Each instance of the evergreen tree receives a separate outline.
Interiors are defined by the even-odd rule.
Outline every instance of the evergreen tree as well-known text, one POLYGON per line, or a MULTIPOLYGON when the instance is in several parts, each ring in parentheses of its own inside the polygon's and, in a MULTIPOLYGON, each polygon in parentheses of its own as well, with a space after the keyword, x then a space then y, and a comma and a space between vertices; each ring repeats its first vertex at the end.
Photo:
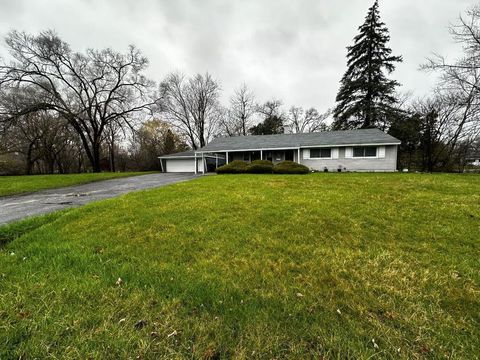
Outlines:
POLYGON ((280 134, 284 134, 284 128, 283 119, 279 116, 273 115, 267 117, 264 121, 254 126, 249 129, 252 135, 261 135, 280 134))
POLYGON ((394 95, 395 87, 399 85, 398 81, 387 79, 384 70, 389 74, 394 71, 396 62, 402 62, 402 56, 391 56, 392 50, 386 46, 390 38, 386 26, 380 19, 378 0, 377 0, 369 10, 363 25, 358 28, 360 32, 354 39, 354 45, 348 47, 347 62, 348 68, 341 81, 341 86, 336 98, 337 105, 334 111, 334 119, 333 128, 338 130, 343 129, 368 128, 375 127, 385 128, 388 121, 388 114, 394 111, 396 100, 394 95))

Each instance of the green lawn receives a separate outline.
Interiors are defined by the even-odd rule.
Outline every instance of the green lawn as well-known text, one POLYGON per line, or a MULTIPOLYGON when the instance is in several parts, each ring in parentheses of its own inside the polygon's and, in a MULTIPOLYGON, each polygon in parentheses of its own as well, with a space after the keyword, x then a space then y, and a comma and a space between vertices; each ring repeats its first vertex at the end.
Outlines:
POLYGON ((42 190, 69 186, 104 180, 138 175, 142 175, 147 173, 132 172, 116 173, 105 172, 107 173, 92 173, 72 174, 50 175, 11 176, 0 176, 0 196, 4 196, 23 193, 27 193, 42 190))
POLYGON ((479 359, 480 345, 480 177, 475 175, 362 174, 316 174, 312 175, 239 175, 209 176, 159 189, 139 192, 13 225, 0 230, 0 237, 6 243, 0 253, 0 358, 139 358, 143 359, 176 358, 300 359, 311 358, 380 358, 479 359))

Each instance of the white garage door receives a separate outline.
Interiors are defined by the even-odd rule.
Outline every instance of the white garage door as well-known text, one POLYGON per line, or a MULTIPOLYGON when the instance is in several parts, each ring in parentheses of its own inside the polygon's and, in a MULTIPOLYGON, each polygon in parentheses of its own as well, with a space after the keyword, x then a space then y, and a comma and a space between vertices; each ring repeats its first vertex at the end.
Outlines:
POLYGON ((195 171, 194 164, 195 160, 192 158, 188 159, 167 159, 166 162, 166 172, 193 172, 195 171))

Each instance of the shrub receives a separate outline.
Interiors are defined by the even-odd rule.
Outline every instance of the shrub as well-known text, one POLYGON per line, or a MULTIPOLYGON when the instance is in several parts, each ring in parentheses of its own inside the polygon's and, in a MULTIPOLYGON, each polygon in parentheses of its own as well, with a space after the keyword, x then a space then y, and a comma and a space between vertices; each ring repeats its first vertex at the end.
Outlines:
POLYGON ((277 174, 306 174, 310 172, 309 168, 308 167, 293 161, 283 161, 283 162, 276 164, 273 168, 273 172, 277 174))
POLYGON ((265 173, 270 173, 270 175, 273 171, 273 164, 271 161, 265 160, 256 160, 247 165, 247 172, 250 173, 254 173, 258 174, 265 173))
POLYGON ((247 169, 248 164, 246 162, 238 160, 236 160, 217 168, 216 171, 217 174, 235 174, 244 173, 248 170, 247 169))

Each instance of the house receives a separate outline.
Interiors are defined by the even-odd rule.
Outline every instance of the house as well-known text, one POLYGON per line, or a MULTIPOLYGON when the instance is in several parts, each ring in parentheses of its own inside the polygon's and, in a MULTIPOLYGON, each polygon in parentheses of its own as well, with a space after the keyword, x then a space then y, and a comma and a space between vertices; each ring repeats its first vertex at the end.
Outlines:
POLYGON ((354 130, 290 134, 227 137, 217 138, 204 147, 195 151, 169 155, 160 157, 163 171, 168 172, 189 172, 202 173, 213 171, 216 167, 235 160, 243 160, 249 162, 259 159, 265 159, 276 163, 286 160, 291 160, 306 165, 313 170, 324 171, 342 171, 391 172, 396 171, 397 163, 397 149, 401 142, 397 139, 378 129, 354 130))
POLYGON ((479 167, 480 167, 480 151, 470 151, 467 156, 466 159, 467 164, 472 166, 479 167))

